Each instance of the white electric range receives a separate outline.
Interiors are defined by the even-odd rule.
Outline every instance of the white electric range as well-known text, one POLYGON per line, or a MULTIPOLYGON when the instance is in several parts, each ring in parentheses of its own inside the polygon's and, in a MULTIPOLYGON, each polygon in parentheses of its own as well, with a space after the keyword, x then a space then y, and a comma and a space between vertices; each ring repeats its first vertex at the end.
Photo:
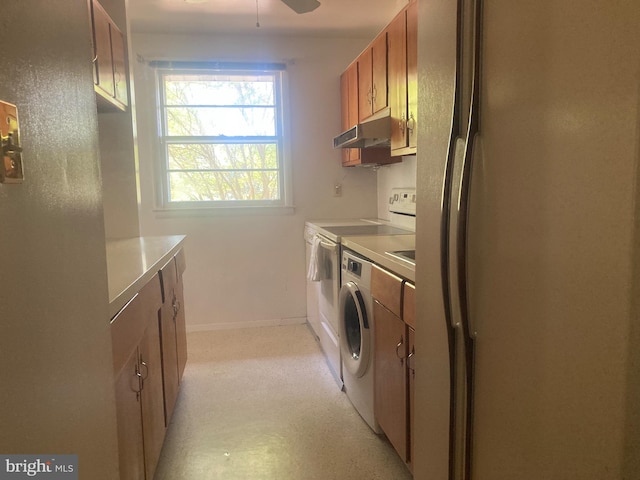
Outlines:
POLYGON ((340 388, 342 388, 342 364, 340 354, 339 329, 339 291, 341 287, 341 259, 342 255, 341 238, 346 236, 415 234, 415 189, 393 189, 390 199, 390 208, 391 222, 375 219, 354 219, 307 221, 305 225, 304 237, 306 242, 307 278, 307 320, 322 348, 331 371, 340 388))

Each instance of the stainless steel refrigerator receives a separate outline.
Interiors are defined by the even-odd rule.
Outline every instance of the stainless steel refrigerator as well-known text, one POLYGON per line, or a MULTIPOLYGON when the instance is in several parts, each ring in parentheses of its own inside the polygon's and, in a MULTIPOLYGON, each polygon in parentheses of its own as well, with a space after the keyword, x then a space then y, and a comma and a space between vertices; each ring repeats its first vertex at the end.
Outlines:
POLYGON ((640 478, 640 221, 638 217, 640 140, 640 3, 636 0, 457 0, 419 0, 419 109, 417 171, 417 262, 416 393, 414 419, 414 471, 416 480, 614 480, 640 478))

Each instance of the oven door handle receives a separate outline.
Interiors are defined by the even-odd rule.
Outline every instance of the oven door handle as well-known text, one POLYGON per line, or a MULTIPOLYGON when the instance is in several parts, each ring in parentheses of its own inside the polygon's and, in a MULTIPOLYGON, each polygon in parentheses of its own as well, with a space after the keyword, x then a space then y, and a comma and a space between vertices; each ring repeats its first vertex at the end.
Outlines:
POLYGON ((331 242, 326 242, 321 240, 319 245, 326 250, 328 250, 332 252, 333 253, 337 251, 338 244, 331 242))

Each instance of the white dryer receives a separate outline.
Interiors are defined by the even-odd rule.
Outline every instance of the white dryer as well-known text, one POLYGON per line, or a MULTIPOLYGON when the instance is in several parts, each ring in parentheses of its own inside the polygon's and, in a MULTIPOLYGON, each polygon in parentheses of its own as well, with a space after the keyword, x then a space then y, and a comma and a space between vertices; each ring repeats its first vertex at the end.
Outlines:
POLYGON ((370 289, 372 263, 368 260, 359 256, 353 252, 345 249, 342 253, 342 284, 339 296, 339 339, 341 352, 344 389, 349 399, 361 416, 375 433, 383 433, 374 417, 374 388, 373 381, 374 331, 373 302, 370 289))

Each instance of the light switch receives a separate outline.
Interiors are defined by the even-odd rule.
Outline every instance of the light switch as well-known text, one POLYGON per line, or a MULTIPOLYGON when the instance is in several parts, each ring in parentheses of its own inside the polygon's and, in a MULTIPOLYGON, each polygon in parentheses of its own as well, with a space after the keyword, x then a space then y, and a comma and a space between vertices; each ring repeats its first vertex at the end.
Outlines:
POLYGON ((17 107, 14 105, 6 102, 0 101, 0 153, 2 160, 0 164, 0 183, 22 183, 24 178, 22 160, 22 149, 20 146, 20 140, 18 114, 17 107))

